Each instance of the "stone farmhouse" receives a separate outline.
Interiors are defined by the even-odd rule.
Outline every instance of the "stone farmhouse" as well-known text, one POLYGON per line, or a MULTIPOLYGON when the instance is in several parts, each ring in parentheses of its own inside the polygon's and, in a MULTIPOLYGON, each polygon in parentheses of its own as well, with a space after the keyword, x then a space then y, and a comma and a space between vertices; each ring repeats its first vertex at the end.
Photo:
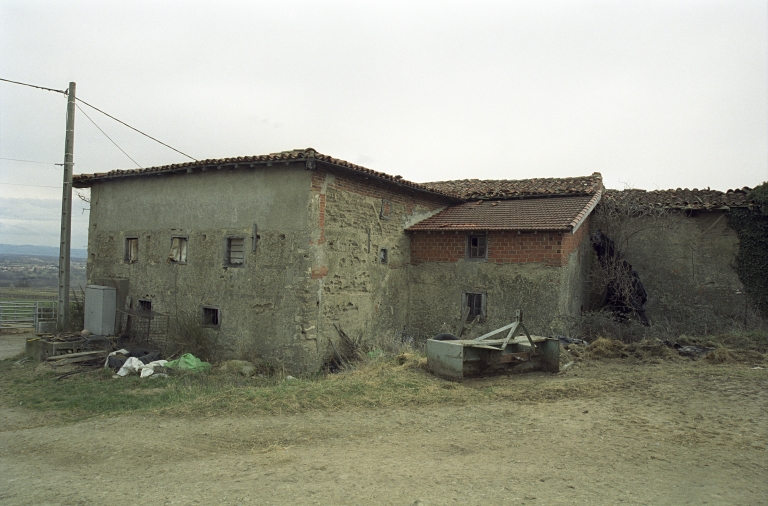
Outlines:
MULTIPOLYGON (((406 333, 427 336, 466 325, 465 335, 476 335, 511 322, 517 309, 523 309, 527 328, 534 333, 550 333, 561 327, 564 319, 576 317, 590 305, 589 271, 593 255, 589 240, 591 215, 605 192, 600 174, 574 178, 485 181, 473 180, 415 183, 324 155, 310 148, 265 155, 221 159, 75 176, 74 187, 91 189, 87 275, 89 283, 118 286, 118 304, 175 315, 190 315, 219 339, 227 356, 279 360, 292 370, 319 370, 339 340, 339 328, 352 337, 406 333)), ((728 277, 728 290, 738 290, 728 277)))
POLYGON ((463 181, 417 184, 305 149, 261 156, 222 159, 76 176, 74 186, 91 188, 88 282, 120 287, 119 303, 170 314, 195 313, 210 332, 219 333, 229 355, 277 358, 297 369, 315 370, 324 362, 338 336, 337 326, 351 336, 398 333, 406 328, 423 335, 434 335, 445 325, 456 328, 463 317, 479 331, 509 323, 518 307, 524 310, 528 328, 540 331, 555 325, 562 314, 579 314, 587 300, 588 215, 600 199, 602 184, 599 173, 587 177, 494 182, 463 181))

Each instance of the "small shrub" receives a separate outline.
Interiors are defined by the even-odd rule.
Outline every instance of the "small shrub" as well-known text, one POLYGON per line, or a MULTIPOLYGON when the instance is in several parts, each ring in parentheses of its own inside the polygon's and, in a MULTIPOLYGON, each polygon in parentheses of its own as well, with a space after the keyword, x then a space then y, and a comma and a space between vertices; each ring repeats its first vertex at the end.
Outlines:
POLYGON ((70 306, 69 331, 80 331, 84 329, 84 319, 85 309, 84 304, 85 294, 81 285, 79 292, 76 290, 72 290, 71 295, 70 306))
POLYGON ((218 341, 218 333, 210 332, 202 325, 198 314, 193 311, 181 311, 171 320, 168 335, 168 348, 167 352, 168 356, 186 353, 191 353, 202 360, 213 363, 220 362, 222 351, 218 341))

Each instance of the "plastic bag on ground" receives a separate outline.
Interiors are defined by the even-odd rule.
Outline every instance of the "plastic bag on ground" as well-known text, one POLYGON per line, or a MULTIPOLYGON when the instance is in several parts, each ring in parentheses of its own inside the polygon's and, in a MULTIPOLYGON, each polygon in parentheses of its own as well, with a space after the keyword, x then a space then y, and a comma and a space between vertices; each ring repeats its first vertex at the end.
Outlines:
POLYGON ((141 377, 143 378, 153 375, 155 367, 162 367, 168 362, 164 360, 159 360, 151 362, 148 364, 144 364, 139 358, 133 357, 129 357, 117 373, 118 377, 126 376, 133 373, 140 373, 141 377))
POLYGON ((207 362, 202 361, 190 353, 188 353, 183 355, 178 359, 170 361, 165 364, 165 368, 173 368, 181 370, 186 370, 196 372, 208 372, 211 368, 211 364, 207 362))
POLYGON ((129 357, 117 373, 117 376, 126 376, 130 374, 139 372, 143 368, 144 364, 137 358, 133 357, 129 357))

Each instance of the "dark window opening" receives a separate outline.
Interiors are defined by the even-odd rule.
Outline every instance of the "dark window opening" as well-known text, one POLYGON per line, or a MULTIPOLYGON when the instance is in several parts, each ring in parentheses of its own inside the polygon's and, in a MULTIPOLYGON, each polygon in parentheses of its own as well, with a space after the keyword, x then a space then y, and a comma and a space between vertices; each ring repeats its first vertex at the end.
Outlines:
POLYGON ((186 263, 187 259, 187 249, 188 241, 187 237, 172 237, 170 253, 168 258, 170 262, 175 263, 186 263))
POLYGON ((379 252, 379 262, 382 264, 388 264, 388 249, 385 248, 381 248, 379 252))
POLYGON ((244 263, 245 255, 245 241, 243 237, 231 237, 227 239, 226 250, 226 262, 230 265, 241 265, 244 263))
POLYGON ((136 237, 125 238, 125 251, 124 258, 125 262, 130 263, 134 263, 138 261, 138 238, 136 237))
POLYGON ((471 259, 485 259, 487 254, 487 236, 483 235, 470 235, 468 238, 467 253, 467 257, 471 259))
POLYGON ((218 308, 210 307, 202 307, 202 324, 205 326, 214 327, 218 327, 220 324, 220 312, 218 308))
POLYGON ((138 309, 146 311, 151 311, 152 309, 152 301, 150 300, 139 300, 138 302, 139 306, 138 309))
POLYGON ((479 321, 484 321, 486 314, 486 298, 484 293, 464 293, 464 307, 469 308, 469 312, 467 320, 471 321, 479 317, 479 321))

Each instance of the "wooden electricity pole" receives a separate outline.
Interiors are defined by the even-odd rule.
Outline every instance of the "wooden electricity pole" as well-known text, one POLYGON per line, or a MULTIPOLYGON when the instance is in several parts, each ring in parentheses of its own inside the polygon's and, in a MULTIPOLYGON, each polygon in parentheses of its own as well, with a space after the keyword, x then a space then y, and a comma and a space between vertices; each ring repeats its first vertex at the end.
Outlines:
POLYGON ((66 123, 65 150, 62 205, 61 228, 58 287, 58 324, 62 331, 68 331, 70 322, 70 267, 72 188, 75 105, 75 90, 76 86, 75 82, 70 82, 68 92, 66 123))

